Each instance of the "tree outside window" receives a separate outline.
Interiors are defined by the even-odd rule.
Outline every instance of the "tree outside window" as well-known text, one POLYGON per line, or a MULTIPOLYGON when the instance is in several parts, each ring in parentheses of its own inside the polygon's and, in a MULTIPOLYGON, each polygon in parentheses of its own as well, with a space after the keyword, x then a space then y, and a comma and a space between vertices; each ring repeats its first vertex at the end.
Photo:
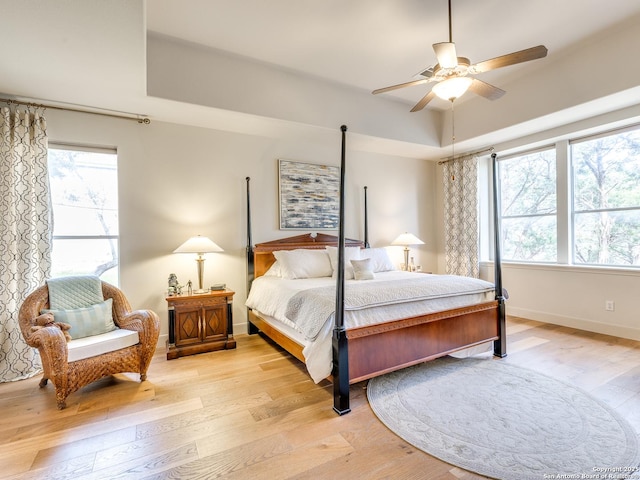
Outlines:
POLYGON ((53 207, 53 221, 54 225, 52 263, 52 276, 58 276, 80 274, 94 274, 108 282, 118 286, 118 265, 119 249, 117 173, 117 156, 115 152, 95 151, 62 147, 50 147, 48 155, 50 184, 53 207))
POLYGON ((507 260, 535 262, 553 262, 557 261, 556 168, 555 150, 547 149, 501 160, 499 164, 503 258, 507 260))
POLYGON ((640 265, 640 130, 636 129, 572 143, 571 148, 573 191, 573 220, 574 242, 573 262, 579 264, 625 266, 640 265))

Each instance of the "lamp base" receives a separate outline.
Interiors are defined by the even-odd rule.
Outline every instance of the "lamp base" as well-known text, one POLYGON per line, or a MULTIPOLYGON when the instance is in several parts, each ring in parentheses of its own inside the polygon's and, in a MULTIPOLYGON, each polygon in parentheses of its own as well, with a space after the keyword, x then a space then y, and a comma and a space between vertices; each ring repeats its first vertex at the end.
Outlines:
POLYGON ((405 259, 404 267, 404 271, 410 271, 409 258, 410 249, 407 247, 405 247, 404 250, 404 261, 405 259))
POLYGON ((209 293, 209 290, 203 289, 198 289, 193 291, 193 294, 200 294, 209 293))

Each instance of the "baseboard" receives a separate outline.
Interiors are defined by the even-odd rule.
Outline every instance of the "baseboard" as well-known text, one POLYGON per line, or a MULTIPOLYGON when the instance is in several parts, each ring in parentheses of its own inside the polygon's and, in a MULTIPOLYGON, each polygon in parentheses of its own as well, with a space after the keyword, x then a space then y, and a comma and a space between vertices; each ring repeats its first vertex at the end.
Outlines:
POLYGON ((233 329, 234 335, 247 334, 248 332, 248 328, 246 320, 245 322, 233 325, 233 329))
POLYGON ((539 321, 545 323, 553 324, 583 330, 608 335, 640 341, 640 329, 626 327, 617 325, 607 324, 571 317, 553 314, 532 310, 508 306, 507 311, 508 315, 539 321))

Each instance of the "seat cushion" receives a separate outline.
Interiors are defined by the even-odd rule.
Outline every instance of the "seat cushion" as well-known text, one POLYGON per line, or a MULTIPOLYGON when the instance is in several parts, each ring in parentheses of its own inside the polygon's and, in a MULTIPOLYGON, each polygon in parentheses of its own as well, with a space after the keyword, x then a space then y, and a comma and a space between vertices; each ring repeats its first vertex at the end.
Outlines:
POLYGON ((67 344, 68 348, 68 362, 80 360, 135 345, 139 342, 138 332, 130 330, 118 328, 109 332, 77 339, 73 339, 67 344))

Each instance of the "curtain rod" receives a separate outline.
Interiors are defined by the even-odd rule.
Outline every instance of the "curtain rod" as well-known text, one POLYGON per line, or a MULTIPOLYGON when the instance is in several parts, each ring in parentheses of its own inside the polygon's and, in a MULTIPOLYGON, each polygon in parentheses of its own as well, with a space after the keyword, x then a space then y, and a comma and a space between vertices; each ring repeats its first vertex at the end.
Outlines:
POLYGON ((33 107, 58 110, 92 114, 97 115, 115 118, 134 120, 141 124, 150 124, 150 120, 147 116, 143 115, 97 108, 97 110, 104 110, 102 111, 87 110, 94 107, 79 106, 79 108, 65 107, 58 106, 29 101, 23 101, 5 98, 0 98, 0 102, 3 102, 9 105, 13 104, 29 106, 33 107))
POLYGON ((454 160, 470 157, 486 153, 493 153, 494 149, 494 147, 489 147, 482 150, 480 150, 461 155, 454 157, 449 157, 440 161, 438 161, 438 165, 441 165, 454 160))

